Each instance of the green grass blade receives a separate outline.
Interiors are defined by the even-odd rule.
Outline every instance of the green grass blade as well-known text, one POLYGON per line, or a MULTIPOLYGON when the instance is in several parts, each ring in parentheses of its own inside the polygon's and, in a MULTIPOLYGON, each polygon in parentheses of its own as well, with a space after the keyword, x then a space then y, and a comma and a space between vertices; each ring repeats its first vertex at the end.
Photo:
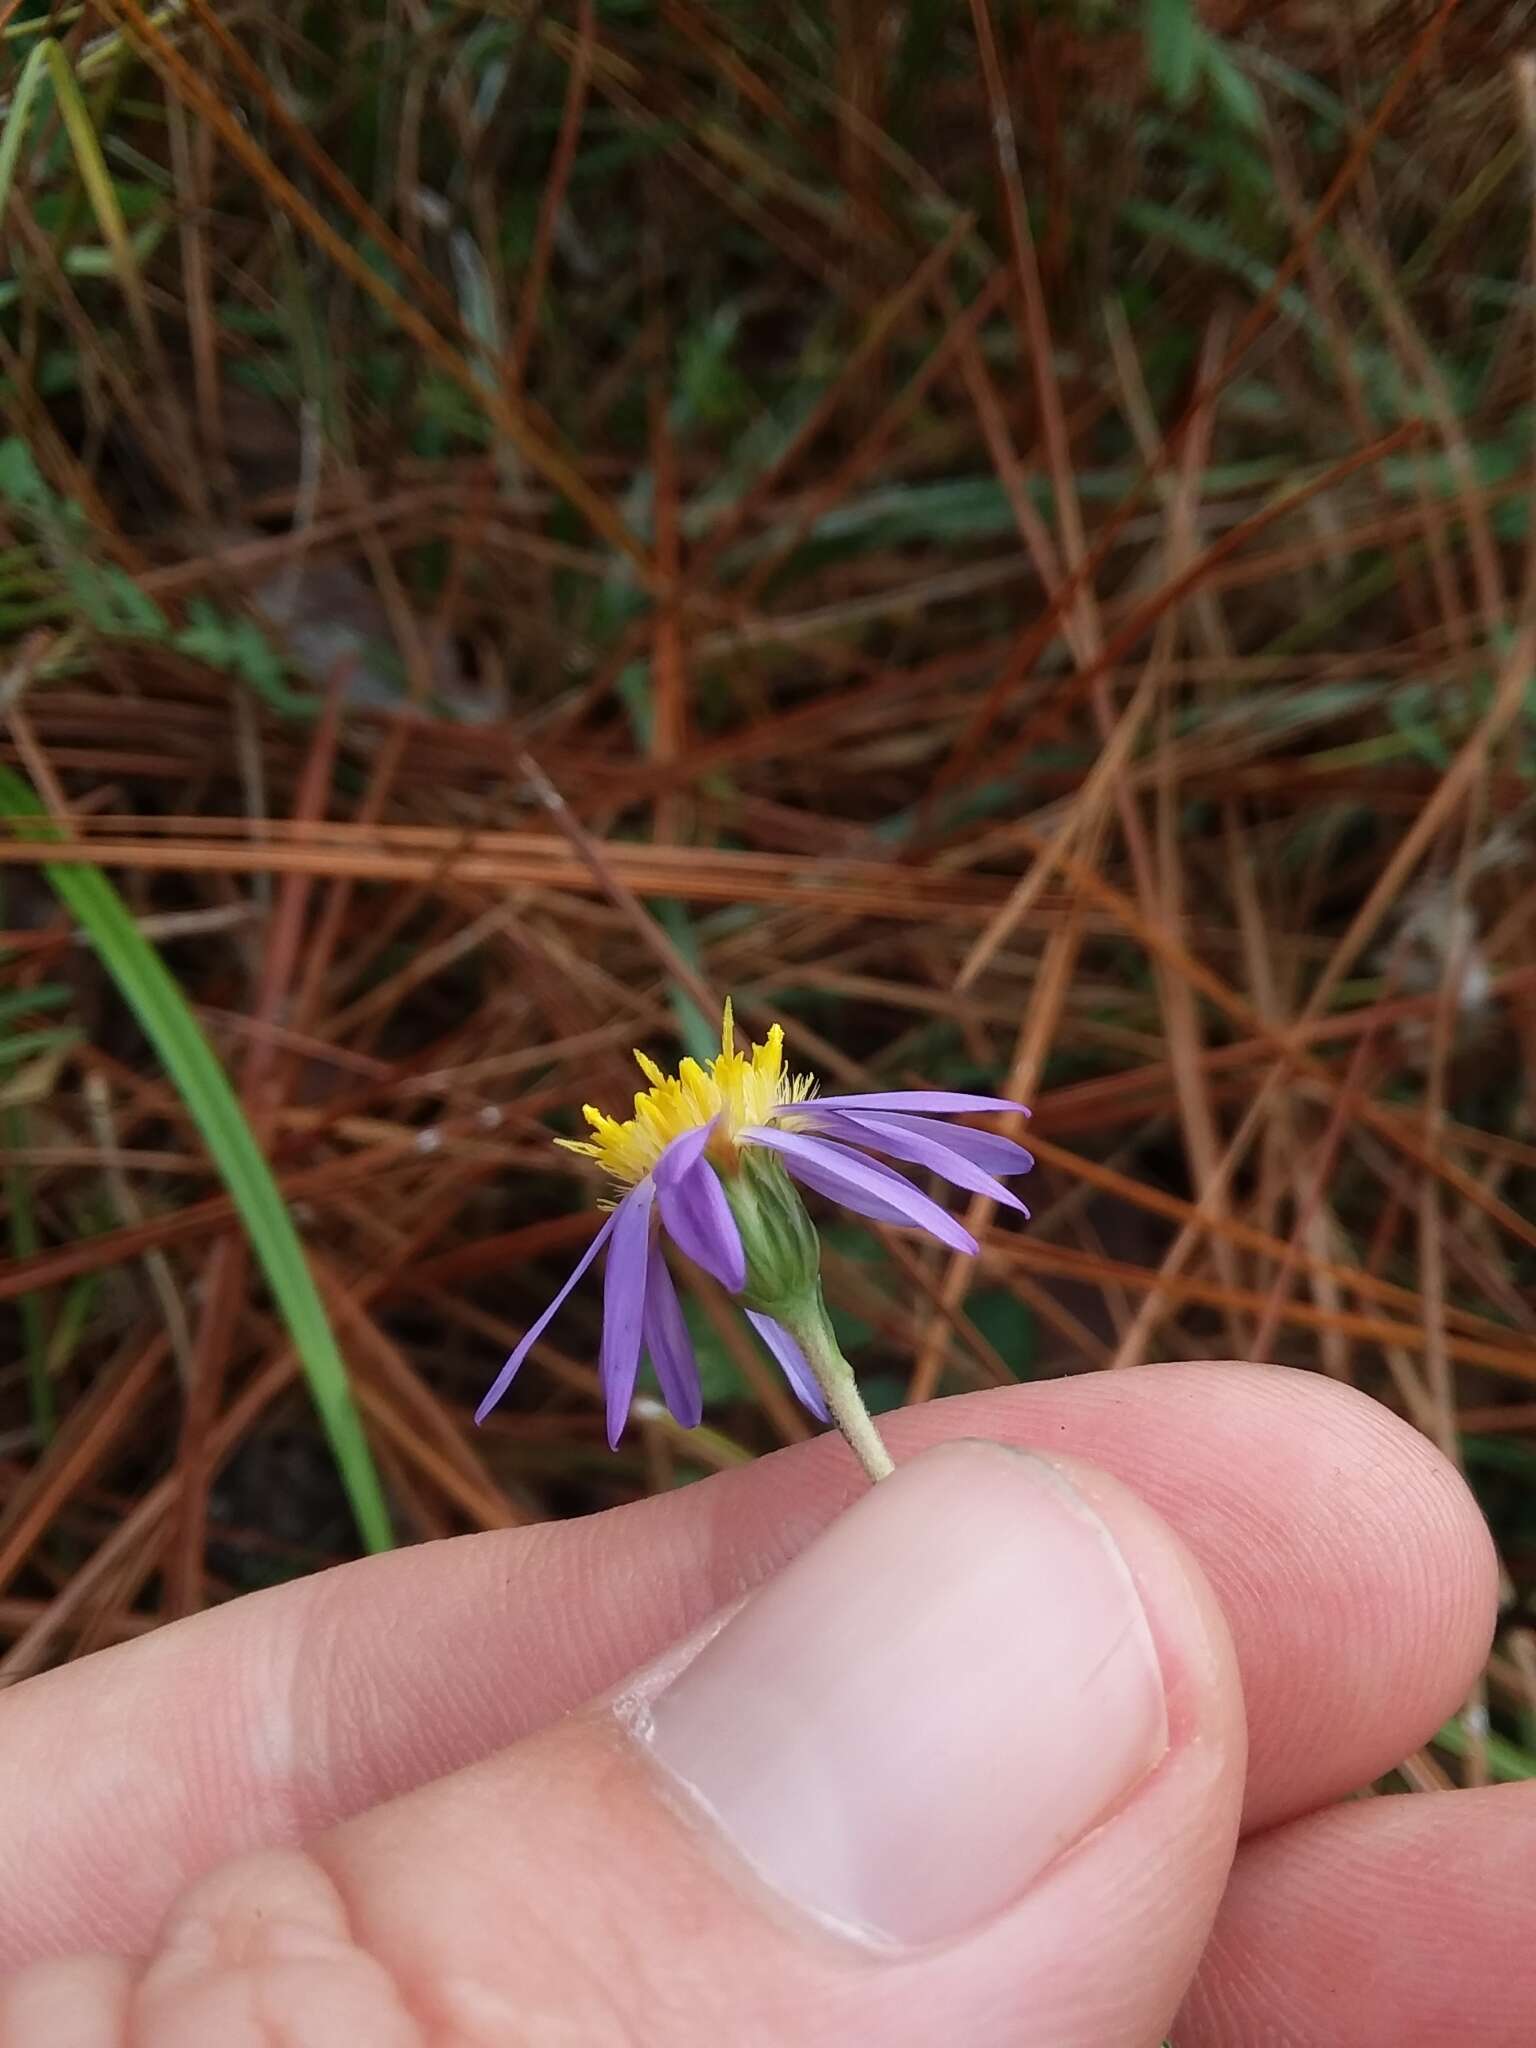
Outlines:
MULTIPOLYGON (((93 866, 43 865, 51 887, 79 921, 158 1054, 205 1141, 239 1213, 308 1378, 313 1397, 363 1540, 372 1551, 390 1548, 393 1538, 383 1491, 352 1395, 344 1363, 287 1208, 223 1069, 179 987, 107 876, 93 866)), ((0 765, 0 803, 11 816, 43 821, 44 832, 59 836, 29 784, 11 770, 0 765)))
POLYGON ((43 1010, 65 1007, 71 999, 72 991, 63 984, 45 984, 34 988, 25 988, 0 995, 0 1027, 6 1026, 15 1018, 43 1010))
POLYGON ((49 43, 45 42, 34 47, 22 66, 0 132, 0 218, 3 218, 17 162, 29 122, 32 103, 37 93, 48 58, 49 43))
POLYGON ((79 175, 140 339, 153 352, 154 332, 139 267, 138 249, 128 229, 99 137, 65 51, 57 42, 39 44, 36 54, 45 58, 58 107, 74 155, 79 175))
POLYGON ((1199 77, 1201 49, 1201 26, 1192 0, 1143 0, 1142 16, 1143 34, 1149 72, 1175 107, 1187 105, 1199 77))
MULTIPOLYGON (((18 1301, 26 1362, 29 1402, 34 1433, 40 1446, 50 1442, 55 1432, 57 1419, 48 1355, 48 1326, 43 1296, 35 1290, 23 1294, 18 1301)), ((11 1252, 18 1260, 38 1251, 40 1242, 30 1172, 13 1157, 7 1162, 5 1178, 11 1252)), ((24 1149, 28 1136, 27 1118, 21 1108, 11 1107, 4 1112, 3 1128, 6 1148, 13 1155, 24 1149)))
POLYGON ((77 1043, 81 1034, 71 1026, 57 1026, 12 1034, 8 1037, 0 1037, 0 1072, 44 1052, 57 1050, 77 1043))
MULTIPOLYGON (((1490 1777, 1496 1782, 1522 1782, 1536 1778, 1536 1757, 1495 1733, 1488 1733, 1482 1742, 1490 1777)), ((1458 1719, 1445 1724, 1434 1737, 1434 1744, 1463 1759, 1473 1753, 1474 1742, 1458 1719)))

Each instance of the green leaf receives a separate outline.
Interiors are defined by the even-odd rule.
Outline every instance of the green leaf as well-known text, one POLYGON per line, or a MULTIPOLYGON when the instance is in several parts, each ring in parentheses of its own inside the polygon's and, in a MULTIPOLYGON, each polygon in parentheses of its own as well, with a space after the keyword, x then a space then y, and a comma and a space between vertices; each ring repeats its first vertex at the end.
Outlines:
MULTIPOLYGON (((47 1445, 55 1433, 57 1418, 52 1382, 48 1370, 48 1334, 45 1298, 39 1290, 29 1290, 18 1301, 26 1363, 29 1402, 34 1433, 39 1444, 47 1445)), ((11 1254, 16 1259, 28 1258, 40 1248, 31 1172, 14 1157, 27 1143, 29 1132, 25 1112, 17 1106, 4 1110, 3 1129, 7 1151, 13 1156, 7 1162, 5 1180, 11 1254)))
MULTIPOLYGON (((47 881, 81 924, 158 1054, 204 1140, 235 1205, 301 1362, 360 1532, 369 1550, 387 1550, 393 1541, 387 1504, 351 1392, 347 1371, 291 1218, 232 1087, 184 995, 110 880, 96 867, 61 864, 43 865, 47 881)), ((32 821, 46 838, 62 836, 27 781, 0 764, 0 803, 12 818, 32 821)))
POLYGON ((34 988, 17 990, 0 995, 0 1026, 8 1025, 13 1019, 41 1010, 60 1008, 70 1002, 72 991, 63 984, 46 984, 34 988))
POLYGON ((138 588, 131 576, 114 565, 97 565, 82 557, 74 557, 63 565, 64 580, 76 610, 95 631, 105 637, 138 638, 164 643, 169 631, 168 622, 157 604, 138 588))
POLYGON ((1019 1380, 1034 1377, 1038 1347, 1038 1326, 1033 1311, 1006 1287, 990 1287, 974 1290, 968 1298, 965 1311, 970 1321, 1019 1380))
POLYGON ((875 1334, 874 1326, 854 1311, 837 1302, 829 1301, 827 1305, 828 1316, 840 1347, 846 1355, 855 1354, 871 1341, 875 1334))
POLYGON ((46 517, 58 509, 58 501, 41 474, 29 448, 19 437, 11 436, 0 440, 0 499, 37 519, 46 517))
POLYGON ((673 409, 678 424, 685 428, 697 423, 707 426, 722 426, 755 414, 757 409, 751 387, 732 363, 731 356, 738 339, 742 309, 738 303, 716 309, 709 317, 684 334, 678 349, 677 389, 673 409))
POLYGON ((142 291, 138 252, 128 230, 118 193, 81 90, 63 46, 51 41, 38 45, 38 54, 45 52, 57 105, 74 153, 79 176, 132 313, 140 312, 142 291))
MULTIPOLYGON (((669 1006, 680 1038, 688 1053, 698 1060, 707 1060, 719 1050, 720 1024, 705 1017, 689 992, 681 983, 669 976, 667 984, 669 1006)), ((650 906, 656 919, 691 966, 699 969, 703 960, 687 907, 675 899, 658 899, 650 906)))
POLYGON ((0 219, 4 218, 11 184, 29 120, 32 103, 41 85, 45 66, 49 63, 49 50, 58 47, 48 38, 33 48, 20 70, 4 125, 0 130, 0 219))
POLYGON ((253 619, 223 613, 205 598, 193 598, 187 605, 187 623, 173 634, 171 644, 182 653, 242 680, 283 714, 309 714, 316 708, 313 697, 288 685, 284 661, 253 619))
MULTIPOLYGON (((1536 1757, 1493 1732, 1484 1737, 1484 1747, 1490 1776, 1497 1782, 1511 1783, 1536 1779, 1536 1757)), ((1460 1720, 1445 1723, 1433 1739, 1435 1744, 1462 1759, 1473 1752, 1473 1740, 1460 1720)))
POLYGON ((860 1391, 866 1407, 871 1414, 876 1415, 894 1412, 905 1404, 907 1393, 907 1380, 904 1375, 893 1373, 862 1375, 859 1382, 860 1391))
POLYGON ((1240 69, 1223 43, 1215 37, 1203 36, 1203 71, 1212 97, 1233 125, 1252 133, 1261 132, 1263 125, 1263 106, 1256 89, 1244 71, 1240 69))
POLYGON ((82 1035, 73 1027, 66 1025, 15 1033, 0 1039, 0 1071, 43 1052, 54 1050, 77 1043, 82 1035))
POLYGON ((1174 106, 1184 106, 1191 97, 1199 75, 1203 36, 1193 0, 1143 0, 1142 25, 1150 76, 1174 106))
POLYGON ((1444 710, 1432 685, 1400 684, 1385 700, 1387 715, 1391 723, 1409 742, 1415 752, 1441 773, 1450 766, 1451 753, 1435 724, 1436 715, 1444 710))
POLYGON ((747 1398, 748 1388, 732 1355, 712 1323, 694 1298, 684 1293, 682 1297, 683 1311, 698 1367, 704 1406, 708 1409, 747 1398))

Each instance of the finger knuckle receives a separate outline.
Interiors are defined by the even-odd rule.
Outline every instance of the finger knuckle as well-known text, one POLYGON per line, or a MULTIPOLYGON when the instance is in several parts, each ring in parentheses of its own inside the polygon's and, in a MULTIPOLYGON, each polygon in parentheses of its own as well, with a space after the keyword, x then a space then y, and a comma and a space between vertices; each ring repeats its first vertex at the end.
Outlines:
POLYGON ((106 1956, 81 1956, 40 1961, 0 1979, 0 2048, 41 2048, 41 2044, 70 2043, 80 2048, 119 2048, 127 2041, 126 2022, 132 1979, 131 1965, 119 1959, 106 1956))
POLYGON ((195 1884, 172 1911, 135 1991, 125 2042, 149 2048, 318 2048, 353 2042, 372 2048, 436 2048, 387 1964, 357 1940, 343 1894, 319 1863, 299 1850, 259 1853, 223 1867, 195 1884))

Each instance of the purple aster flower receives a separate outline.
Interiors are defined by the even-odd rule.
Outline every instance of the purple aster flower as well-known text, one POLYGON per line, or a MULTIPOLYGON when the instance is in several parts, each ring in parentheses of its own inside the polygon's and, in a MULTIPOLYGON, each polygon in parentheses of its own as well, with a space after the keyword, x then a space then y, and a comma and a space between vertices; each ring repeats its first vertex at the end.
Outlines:
POLYGON ((600 1359, 610 1445, 616 1444, 628 1414, 642 1353, 650 1355, 667 1408, 682 1426, 697 1426, 703 1409, 698 1369, 661 1243, 663 1234, 737 1298, 803 1404, 822 1421, 835 1417, 874 1474, 889 1468, 830 1332, 820 1294, 818 1241, 793 1182, 881 1223, 917 1226, 954 1251, 975 1255, 978 1243, 946 1210, 874 1154, 937 1174, 953 1186, 1029 1214, 998 1176, 1028 1172, 1033 1157, 1012 1139, 939 1119, 977 1112, 1029 1113, 1018 1103, 988 1095, 924 1090, 816 1097, 810 1078, 787 1073, 779 1024, 746 1055, 735 1052, 731 1005, 725 1004, 721 1052, 705 1065, 684 1058, 675 1077, 635 1054, 650 1086, 635 1097, 633 1117, 622 1122, 586 1106, 590 1139, 558 1142, 598 1163, 623 1190, 564 1286, 518 1344, 477 1410, 478 1422, 500 1401, 533 1345, 605 1245, 608 1249, 600 1359))

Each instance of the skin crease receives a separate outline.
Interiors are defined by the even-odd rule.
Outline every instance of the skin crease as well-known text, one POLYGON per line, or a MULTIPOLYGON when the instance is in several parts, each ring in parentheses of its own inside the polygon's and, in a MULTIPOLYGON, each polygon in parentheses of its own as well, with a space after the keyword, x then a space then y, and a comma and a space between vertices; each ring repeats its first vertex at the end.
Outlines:
POLYGON ((967 2042, 1093 2048, 1154 2043, 1204 1951, 1178 2027, 1179 2048, 1530 2042, 1536 2035, 1536 1932, 1528 1787, 1327 1807, 1421 1743, 1462 1700, 1486 1650, 1496 1593, 1491 1549, 1469 1496, 1432 1448, 1375 1405, 1332 1383, 1255 1366, 1160 1366, 961 1398, 886 1419, 897 1462, 943 1439, 989 1437, 1061 1458, 1122 1541, 1155 1631, 1175 1732, 1168 1757, 1111 1819, 1049 1870, 1000 1921, 940 1950, 875 1961, 788 1914, 666 1790, 603 1706, 570 1713, 779 1568, 859 1490, 840 1444, 825 1439, 609 1517, 424 1547, 257 1597, 23 1685, 0 1699, 0 1754, 7 1757, 0 1879, 0 2048, 329 2048, 349 2038, 380 2048, 487 2048, 491 2042, 967 2042), (1228 1882, 1227 1862, 1239 1800, 1246 1834, 1228 1882), (1379 2027, 1384 1986, 1404 1987, 1379 2027))

